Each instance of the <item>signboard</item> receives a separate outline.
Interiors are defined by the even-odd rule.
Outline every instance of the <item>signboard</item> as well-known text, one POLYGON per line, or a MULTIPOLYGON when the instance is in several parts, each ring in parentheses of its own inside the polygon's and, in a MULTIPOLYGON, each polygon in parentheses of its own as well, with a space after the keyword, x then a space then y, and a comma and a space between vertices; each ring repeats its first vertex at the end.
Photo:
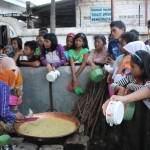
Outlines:
POLYGON ((95 7, 91 8, 91 21, 94 22, 110 22, 111 20, 111 8, 109 7, 95 7))
POLYGON ((24 16, 22 14, 18 13, 8 13, 4 14, 0 14, 0 16, 5 17, 15 17, 24 16))

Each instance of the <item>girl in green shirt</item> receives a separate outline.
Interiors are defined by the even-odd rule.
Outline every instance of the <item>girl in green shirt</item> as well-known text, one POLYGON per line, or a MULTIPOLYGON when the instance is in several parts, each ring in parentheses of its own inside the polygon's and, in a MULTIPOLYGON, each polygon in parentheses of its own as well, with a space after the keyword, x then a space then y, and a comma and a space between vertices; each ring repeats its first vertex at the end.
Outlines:
POLYGON ((86 66, 88 57, 89 50, 88 47, 88 42, 85 34, 81 33, 77 33, 79 34, 76 34, 73 42, 73 49, 70 49, 68 53, 69 57, 70 64, 71 66, 72 76, 72 80, 69 86, 69 89, 72 90, 76 88, 77 85, 78 87, 78 78, 79 76, 82 72, 86 66), (76 70, 75 65, 76 64, 81 64, 79 68, 79 69, 76 70))

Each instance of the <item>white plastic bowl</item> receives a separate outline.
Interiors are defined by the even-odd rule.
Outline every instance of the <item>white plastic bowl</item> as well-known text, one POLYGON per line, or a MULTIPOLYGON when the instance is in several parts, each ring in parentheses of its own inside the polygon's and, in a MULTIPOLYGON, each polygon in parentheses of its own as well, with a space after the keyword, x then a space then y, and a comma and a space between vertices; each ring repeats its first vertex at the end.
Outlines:
POLYGON ((57 75, 58 78, 60 76, 60 72, 57 70, 54 71, 57 75))
POLYGON ((56 80, 57 76, 55 72, 54 71, 50 71, 52 72, 47 73, 46 78, 49 82, 54 82, 56 80))
POLYGON ((123 121, 124 113, 124 104, 122 102, 118 101, 110 101, 107 107, 106 112, 106 121, 110 126, 122 124, 120 123, 123 121))
POLYGON ((46 78, 49 82, 53 82, 60 76, 60 72, 57 70, 53 71, 52 71, 48 73, 47 72, 46 78))
POLYGON ((104 69, 109 73, 112 73, 113 71, 113 67, 110 65, 104 65, 104 69))
POLYGON ((26 56, 20 56, 19 60, 20 58, 20 61, 28 61, 28 57, 26 56))

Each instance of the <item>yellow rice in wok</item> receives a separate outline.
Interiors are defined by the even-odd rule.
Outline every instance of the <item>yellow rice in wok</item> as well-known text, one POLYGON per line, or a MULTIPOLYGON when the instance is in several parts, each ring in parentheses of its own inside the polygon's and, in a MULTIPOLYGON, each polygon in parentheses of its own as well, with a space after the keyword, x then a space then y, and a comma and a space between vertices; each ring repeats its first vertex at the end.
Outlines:
POLYGON ((58 118, 50 117, 52 118, 39 119, 35 121, 29 122, 27 122, 21 125, 19 129, 19 132, 24 135, 32 136, 37 137, 57 137, 67 135, 74 132, 76 128, 75 124, 73 122, 66 120, 58 118))

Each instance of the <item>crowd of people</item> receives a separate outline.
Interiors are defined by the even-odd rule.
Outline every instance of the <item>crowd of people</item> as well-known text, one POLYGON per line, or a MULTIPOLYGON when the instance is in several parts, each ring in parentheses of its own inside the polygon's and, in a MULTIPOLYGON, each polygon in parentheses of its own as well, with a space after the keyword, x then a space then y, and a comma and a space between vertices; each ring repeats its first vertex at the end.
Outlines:
POLYGON ((105 36, 101 34, 94 36, 94 42, 95 48, 91 50, 88 45, 88 41, 86 35, 83 33, 69 33, 66 38, 66 45, 64 46, 59 43, 56 34, 52 33, 48 33, 48 31, 46 28, 42 28, 39 30, 39 34, 36 38, 36 40, 26 41, 23 46, 22 38, 18 37, 12 38, 7 46, 0 45, 0 119, 8 124, 13 124, 16 119, 20 119, 24 117, 22 114, 17 111, 13 112, 10 109, 9 100, 11 95, 14 95, 18 97, 22 97, 22 76, 19 67, 34 67, 45 66, 48 72, 52 71, 56 69, 61 66, 70 65, 71 69, 71 76, 72 78, 68 87, 71 92, 79 83, 78 78, 86 66, 89 65, 94 69, 98 65, 102 67, 106 64, 111 66, 113 70, 107 70, 109 73, 107 80, 109 88, 110 99, 106 101, 103 105, 103 111, 105 115, 107 105, 110 100, 118 100, 127 103, 140 100, 145 100, 145 104, 150 108, 150 103, 148 99, 150 98, 150 50, 149 41, 144 42, 139 40, 139 32, 134 29, 126 32, 126 28, 125 24, 121 21, 112 21, 110 25, 111 32, 108 41, 105 36), (76 64, 81 66, 76 70, 76 64))

